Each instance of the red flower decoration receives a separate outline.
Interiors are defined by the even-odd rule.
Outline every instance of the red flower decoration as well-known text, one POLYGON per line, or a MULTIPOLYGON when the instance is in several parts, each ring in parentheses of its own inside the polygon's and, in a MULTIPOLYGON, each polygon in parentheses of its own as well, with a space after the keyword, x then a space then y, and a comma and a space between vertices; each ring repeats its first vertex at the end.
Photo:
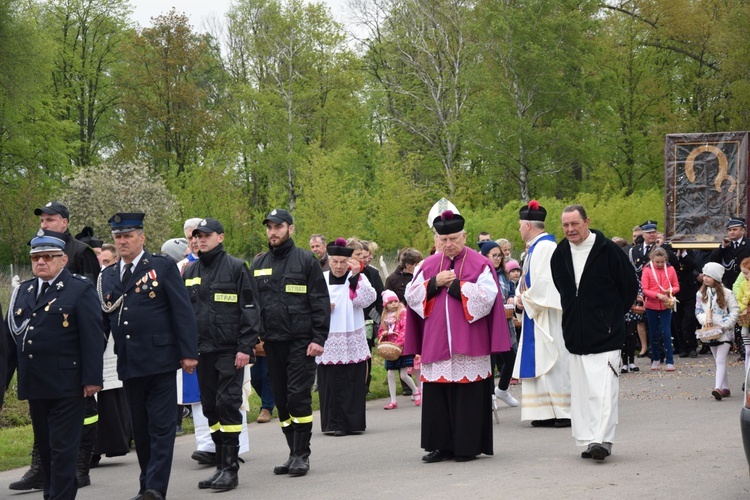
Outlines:
POLYGON ((538 201, 536 200, 531 200, 528 204, 529 209, 534 210, 538 210, 540 206, 538 201))
POLYGON ((441 220, 450 220, 454 217, 454 213, 450 210, 445 210, 447 211, 442 212, 441 216, 441 220))

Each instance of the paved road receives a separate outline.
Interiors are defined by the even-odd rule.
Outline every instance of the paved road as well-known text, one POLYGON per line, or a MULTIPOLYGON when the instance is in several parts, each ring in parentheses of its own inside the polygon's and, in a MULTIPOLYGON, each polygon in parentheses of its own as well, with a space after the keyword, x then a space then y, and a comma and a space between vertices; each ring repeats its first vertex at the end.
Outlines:
MULTIPOLYGON (((494 426, 495 455, 466 463, 444 462, 436 464, 422 464, 419 443, 419 410, 405 397, 399 397, 399 410, 383 411, 384 400, 368 402, 368 431, 360 436, 334 437, 315 432, 312 442, 311 472, 305 477, 294 478, 272 475, 273 466, 285 461, 287 454, 285 443, 277 424, 250 424, 251 451, 245 455, 238 489, 215 496, 217 500, 246 499, 289 499, 380 498, 398 496, 412 498, 510 498, 514 499, 603 498, 750 499, 750 477, 740 438, 739 425, 741 367, 733 354, 729 378, 736 395, 717 403, 709 394, 713 386, 713 361, 710 356, 678 361, 676 373, 649 372, 647 360, 637 360, 644 371, 621 377, 620 423, 613 453, 603 464, 581 459, 568 429, 536 429, 520 421, 520 409, 504 407, 499 412, 500 423, 494 426)), ((92 471, 92 485, 79 491, 78 499, 127 499, 137 493, 137 468, 134 452, 125 457, 103 459, 101 467, 92 471)), ((192 435, 177 438, 169 498, 192 499, 213 498, 214 492, 197 490, 197 482, 212 471, 188 458, 195 447, 192 435)), ((6 486, 21 475, 23 470, 0 472, 0 497, 21 500, 41 498, 41 492, 13 493, 6 486)), ((519 386, 511 390, 520 397, 519 386)))

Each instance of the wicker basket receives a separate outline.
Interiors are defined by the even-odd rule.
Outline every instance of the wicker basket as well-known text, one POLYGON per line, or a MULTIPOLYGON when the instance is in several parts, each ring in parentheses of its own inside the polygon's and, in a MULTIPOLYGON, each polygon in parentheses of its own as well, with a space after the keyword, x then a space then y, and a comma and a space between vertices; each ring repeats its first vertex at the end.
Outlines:
POLYGON ((703 342, 707 342, 718 339, 723 333, 722 328, 710 326, 711 327, 706 327, 696 330, 696 338, 703 342))
POLYGON ((395 361, 401 356, 403 351, 402 347, 394 343, 390 342, 380 342, 377 347, 378 352, 383 359, 390 361, 395 361))

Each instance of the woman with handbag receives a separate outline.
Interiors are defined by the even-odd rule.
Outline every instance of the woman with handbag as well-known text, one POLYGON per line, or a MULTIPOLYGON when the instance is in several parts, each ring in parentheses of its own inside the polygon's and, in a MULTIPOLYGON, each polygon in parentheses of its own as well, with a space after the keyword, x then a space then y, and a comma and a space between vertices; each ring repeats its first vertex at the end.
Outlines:
POLYGON ((739 306, 732 292, 721 284, 725 268, 718 263, 710 262, 703 267, 703 283, 696 297, 696 317, 702 328, 696 331, 697 338, 709 346, 715 359, 716 368, 715 373, 715 388, 712 392, 713 397, 717 400, 730 396, 726 363, 727 357, 731 347, 735 324, 739 315, 739 306))
POLYGON ((665 352, 666 371, 674 371, 673 346, 671 336, 671 323, 672 311, 676 300, 674 296, 680 289, 675 269, 667 264, 668 257, 665 248, 657 247, 651 251, 649 264, 643 267, 641 282, 645 300, 646 316, 649 328, 652 361, 651 370, 660 370, 660 342, 662 340, 665 352))

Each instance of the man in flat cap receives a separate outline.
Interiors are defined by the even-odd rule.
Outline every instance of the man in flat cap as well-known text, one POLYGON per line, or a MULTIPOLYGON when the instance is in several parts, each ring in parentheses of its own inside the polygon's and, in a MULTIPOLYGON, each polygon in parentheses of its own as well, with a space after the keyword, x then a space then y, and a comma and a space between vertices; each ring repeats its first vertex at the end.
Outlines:
MULTIPOLYGON (((65 245, 64 252, 67 257, 66 269, 71 273, 85 276, 95 283, 101 269, 95 252, 87 243, 73 237, 68 227, 70 217, 68 208, 63 204, 57 201, 51 201, 44 205, 34 210, 34 215, 39 217, 41 229, 61 233, 65 245)), ((91 458, 96 440, 98 416, 97 401, 92 397, 87 399, 85 416, 82 422, 83 427, 79 451, 78 466, 78 476, 79 488, 90 484, 89 470, 91 458)), ((30 468, 19 481, 12 482, 8 489, 17 490, 40 489, 43 484, 43 472, 40 468, 38 448, 35 442, 32 452, 32 463, 30 468)), ((15 356, 11 362, 11 370, 15 369, 15 356)))
POLYGON ((148 252, 144 247, 143 213, 117 213, 109 220, 120 261, 102 270, 98 287, 102 309, 105 313, 105 330, 112 331, 118 357, 117 366, 118 376, 123 382, 129 401, 136 450, 140 467, 139 491, 134 500, 148 500, 161 499, 166 496, 171 468, 176 426, 175 408, 177 396, 175 371, 180 368, 191 374, 197 365, 197 327, 190 299, 175 263, 168 257, 148 252))
POLYGON ((259 321, 250 283, 248 269, 244 261, 227 254, 223 246, 224 236, 224 226, 216 219, 208 218, 201 221, 193 231, 193 236, 198 240, 199 260, 186 268, 183 277, 194 308, 199 334, 198 343, 199 355, 198 376, 203 412, 207 419, 215 447, 216 472, 209 478, 198 483, 200 489, 226 490, 235 488, 238 483, 240 433, 242 429, 243 378, 245 366, 253 361, 253 350, 258 338, 259 321))
POLYGON ((30 254, 34 278, 22 283, 13 292, 7 319, 18 357, 18 399, 28 399, 36 444, 39 449, 45 498, 74 498, 79 487, 76 475, 76 465, 87 399, 101 390, 103 379, 104 330, 93 283, 87 278, 72 274, 65 268, 69 260, 64 251, 66 241, 63 233, 40 229, 30 243, 30 254))
POLYGON ((261 319, 260 337, 264 342, 270 380, 281 426, 289 448, 289 458, 285 463, 274 468, 274 474, 304 475, 309 471, 310 441, 313 426, 311 389, 315 379, 316 367, 315 357, 323 354, 323 347, 328 335, 330 319, 330 302, 327 285, 320 264, 313 253, 295 246, 293 239, 294 225, 292 215, 284 209, 273 209, 263 221, 268 241, 268 251, 257 257, 251 267, 251 280, 254 296, 257 300, 261 319))
POLYGON ((520 235, 529 247, 523 265, 523 274, 520 279, 515 299, 517 308, 523 310, 522 331, 515 363, 513 377, 523 379, 522 390, 522 421, 530 420, 533 427, 570 427, 570 398, 569 353, 564 344, 562 328, 562 311, 560 295, 553 283, 550 260, 557 246, 554 237, 545 231, 546 210, 536 200, 532 200, 520 209, 520 235))
POLYGON ((428 453, 421 458, 425 462, 434 463, 449 459, 461 462, 473 460, 480 454, 493 455, 492 420, 492 402, 493 384, 491 354, 511 350, 510 334, 504 310, 503 298, 494 268, 490 261, 466 245, 463 216, 446 209, 431 222, 442 250, 424 260, 414 272, 414 278, 406 288, 407 320, 404 355, 421 354, 423 389, 423 402, 421 428, 421 445, 428 453))

